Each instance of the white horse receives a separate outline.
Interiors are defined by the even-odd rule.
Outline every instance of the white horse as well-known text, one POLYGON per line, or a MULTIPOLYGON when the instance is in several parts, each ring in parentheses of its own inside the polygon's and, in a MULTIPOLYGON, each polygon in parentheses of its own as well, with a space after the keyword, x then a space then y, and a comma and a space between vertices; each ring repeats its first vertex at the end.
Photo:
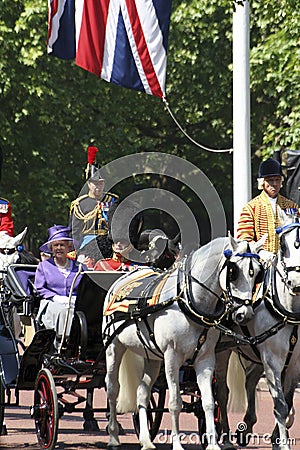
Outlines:
MULTIPOLYGON (((212 389, 212 379, 215 363, 215 347, 220 335, 218 328, 223 318, 230 314, 234 320, 240 323, 246 323, 253 315, 251 303, 252 293, 256 278, 262 269, 257 252, 263 247, 263 240, 250 246, 246 241, 237 242, 230 235, 229 238, 218 238, 194 252, 171 271, 162 274, 155 283, 148 282, 156 287, 165 280, 158 306, 147 307, 145 285, 140 289, 136 306, 132 305, 128 316, 119 317, 117 312, 110 315, 106 312, 103 321, 103 335, 106 346, 106 362, 107 368, 106 383, 110 414, 108 429, 110 436, 109 447, 113 449, 120 446, 116 404, 120 386, 118 378, 120 365, 126 348, 139 355, 142 362, 142 378, 137 389, 134 410, 139 410, 140 428, 139 440, 143 450, 148 450, 156 448, 150 438, 147 421, 147 409, 153 384, 157 377, 163 358, 169 393, 169 409, 172 419, 172 434, 173 450, 184 450, 180 443, 179 426, 179 416, 182 404, 179 383, 179 368, 187 361, 192 364, 195 370, 205 413, 208 446, 206 450, 220 450, 217 439, 214 421, 214 401, 212 389)), ((123 277, 114 284, 106 296, 104 311, 112 310, 112 302, 115 297, 122 304, 130 299, 130 293, 134 288, 139 290, 139 281, 147 269, 141 269, 123 277)), ((133 380, 136 370, 132 366, 129 375, 129 380, 133 380)), ((126 395, 130 395, 129 388, 126 395)))
MULTIPOLYGON (((248 408, 244 420, 248 428, 240 435, 238 440, 246 445, 251 440, 252 426, 256 422, 255 407, 255 387, 264 369, 265 374, 274 405, 275 428, 272 437, 273 449, 280 450, 290 450, 287 431, 287 421, 293 405, 293 398, 295 389, 300 379, 300 344, 298 339, 300 319, 300 223, 291 219, 281 228, 277 230, 280 237, 280 248, 276 258, 266 277, 268 285, 264 289, 263 298, 254 303, 255 317, 244 327, 235 329, 238 335, 242 333, 248 337, 251 346, 245 346, 235 349, 253 362, 262 363, 262 368, 255 364, 249 364, 246 370, 248 408)), ((228 397, 228 389, 226 383, 226 377, 228 358, 228 351, 224 355, 222 351, 217 354, 216 375, 218 382, 217 396, 221 411, 223 431, 226 436, 224 448, 228 449, 235 448, 228 438, 229 434, 229 426, 226 408, 228 397)), ((238 384, 244 380, 235 374, 231 395, 232 399, 239 398, 236 392, 240 392, 240 388, 246 386, 238 384)), ((232 377, 233 373, 229 373, 228 378, 232 377)))
MULTIPOLYGON (((9 236, 6 232, 2 231, 0 233, 0 283, 3 283, 3 279, 5 278, 7 272, 7 268, 12 264, 21 262, 28 263, 36 263, 37 260, 31 255, 23 248, 22 243, 24 239, 27 232, 27 226, 22 232, 17 235, 13 237, 9 236)), ((21 331, 21 327, 20 318, 16 311, 16 309, 13 305, 8 311, 11 316, 6 318, 10 322, 14 332, 15 337, 19 338, 21 331)))
POLYGON ((20 248, 18 251, 18 246, 21 245, 24 239, 27 232, 27 226, 21 233, 14 237, 9 236, 6 232, 2 231, 0 233, 0 277, 2 278, 3 272, 5 272, 8 266, 12 264, 17 263, 20 256, 20 248))

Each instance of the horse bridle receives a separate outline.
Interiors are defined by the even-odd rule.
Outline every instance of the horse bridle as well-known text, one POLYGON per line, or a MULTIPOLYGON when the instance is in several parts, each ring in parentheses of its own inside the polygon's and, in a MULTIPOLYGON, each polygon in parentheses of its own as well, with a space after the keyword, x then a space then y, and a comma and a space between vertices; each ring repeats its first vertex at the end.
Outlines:
POLYGON ((259 255, 250 251, 250 247, 248 243, 247 252, 234 254, 230 249, 224 251, 225 260, 219 275, 220 276, 223 270, 227 269, 226 276, 226 291, 222 291, 224 295, 220 296, 203 283, 194 277, 191 273, 190 267, 192 254, 183 264, 184 269, 179 269, 178 274, 179 279, 178 282, 179 287, 182 283, 180 274, 184 273, 185 282, 184 299, 179 298, 179 305, 191 319, 206 326, 215 326, 220 323, 223 318, 230 312, 233 312, 240 307, 236 303, 248 304, 250 302, 237 299, 238 298, 233 297, 230 284, 238 278, 238 273, 239 269, 235 262, 230 261, 231 257, 236 256, 243 258, 250 258, 249 269, 249 275, 253 278, 254 272, 252 258, 258 259, 260 266, 260 271, 256 277, 256 282, 261 282, 260 278, 262 279, 264 271, 259 255), (220 301, 222 306, 221 311, 211 314, 201 312, 196 306, 194 297, 192 291, 192 282, 196 283, 216 297, 220 301))
POLYGON ((17 250, 16 248, 0 248, 0 254, 9 255, 10 255, 14 254, 17 250))
POLYGON ((296 238, 294 243, 294 247, 299 250, 300 246, 300 224, 298 218, 297 221, 291 224, 281 227, 276 228, 276 233, 280 235, 280 261, 283 268, 283 275, 278 268, 278 264, 275 264, 278 259, 278 255, 274 262, 276 272, 277 272, 285 286, 290 290, 290 287, 288 283, 288 272, 300 272, 300 266, 287 266, 284 260, 285 245, 283 242, 283 236, 291 231, 296 228, 296 238))
POLYGON ((251 303, 251 300, 247 301, 240 300, 240 299, 232 296, 231 283, 237 280, 239 272, 239 269, 236 262, 231 261, 232 256, 243 258, 249 258, 249 270, 248 272, 251 279, 254 275, 253 258, 257 260, 260 266, 260 270, 255 279, 255 285, 262 282, 264 277, 265 272, 262 265, 260 261, 260 256, 256 253, 252 253, 250 249, 249 243, 247 243, 247 252, 233 254, 232 250, 228 249, 224 250, 224 255, 226 259, 221 270, 220 274, 221 276, 222 271, 226 269, 226 291, 224 291, 224 296, 226 300, 231 306, 230 310, 233 311, 239 308, 239 304, 243 304, 248 305, 251 303), (238 306, 233 307, 235 302, 238 306))

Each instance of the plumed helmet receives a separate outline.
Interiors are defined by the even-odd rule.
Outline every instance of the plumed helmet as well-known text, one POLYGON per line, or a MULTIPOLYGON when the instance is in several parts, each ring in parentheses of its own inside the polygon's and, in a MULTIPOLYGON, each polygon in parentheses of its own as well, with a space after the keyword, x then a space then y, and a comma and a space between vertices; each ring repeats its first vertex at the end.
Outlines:
POLYGON ((136 247, 140 236, 144 220, 143 213, 139 204, 126 198, 120 202, 116 202, 109 208, 108 219, 108 237, 114 242, 122 240, 130 241, 133 246, 136 247))
POLYGON ((281 164, 276 160, 272 158, 268 158, 268 159, 262 162, 259 167, 258 174, 258 178, 264 178, 270 176, 282 176, 282 171, 281 164))

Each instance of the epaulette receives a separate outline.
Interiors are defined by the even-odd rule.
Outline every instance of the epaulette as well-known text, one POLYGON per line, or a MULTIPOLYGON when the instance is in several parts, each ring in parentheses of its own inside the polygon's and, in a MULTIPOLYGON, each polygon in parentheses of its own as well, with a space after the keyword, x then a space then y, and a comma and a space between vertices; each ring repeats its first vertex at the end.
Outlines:
POLYGON ((72 201, 70 207, 70 211, 72 211, 74 207, 78 205, 81 200, 88 197, 88 194, 85 194, 81 196, 72 201))
POLYGON ((116 194, 109 192, 105 192, 104 195, 103 200, 104 202, 108 202, 112 200, 113 199, 118 200, 119 198, 120 197, 116 194))

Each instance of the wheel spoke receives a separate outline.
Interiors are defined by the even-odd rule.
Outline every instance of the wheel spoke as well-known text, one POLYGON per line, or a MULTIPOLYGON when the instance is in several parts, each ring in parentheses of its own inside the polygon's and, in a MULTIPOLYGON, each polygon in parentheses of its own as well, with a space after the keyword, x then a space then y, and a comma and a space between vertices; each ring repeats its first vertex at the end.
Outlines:
POLYGON ((35 413, 34 413, 37 435, 40 446, 44 449, 53 450, 57 439, 58 425, 58 421, 59 417, 58 412, 58 405, 56 389, 51 372, 47 369, 41 369, 37 378, 35 390, 35 413))

